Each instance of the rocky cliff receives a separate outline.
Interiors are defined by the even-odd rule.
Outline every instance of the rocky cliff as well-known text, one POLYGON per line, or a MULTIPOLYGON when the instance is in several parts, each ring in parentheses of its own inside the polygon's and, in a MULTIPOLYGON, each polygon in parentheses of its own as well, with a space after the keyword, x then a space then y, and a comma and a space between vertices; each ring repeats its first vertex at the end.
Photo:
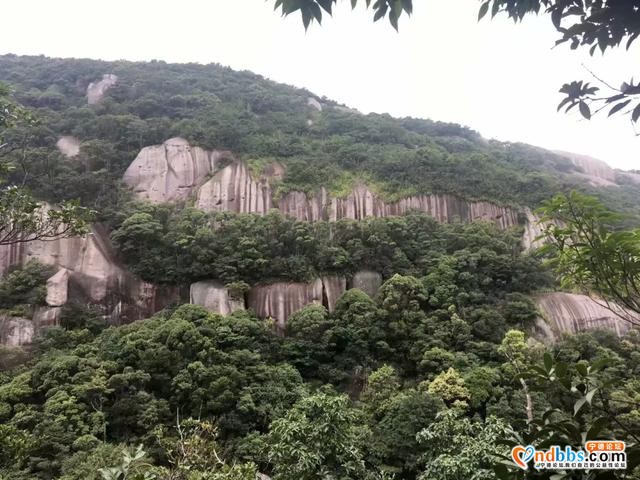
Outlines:
POLYGON ((245 164, 222 152, 207 152, 197 147, 190 146, 183 138, 173 138, 161 145, 144 148, 125 172, 123 181, 131 187, 138 197, 155 202, 183 201, 194 193, 196 206, 206 211, 227 211, 246 213, 264 214, 273 208, 299 220, 308 221, 351 219, 396 216, 413 209, 425 212, 442 222, 483 220, 493 222, 501 228, 507 228, 518 224, 518 212, 514 209, 500 206, 487 202, 471 202, 452 195, 423 195, 407 197, 396 202, 386 202, 364 185, 358 185, 344 198, 331 197, 324 188, 312 196, 296 191, 288 193, 276 201, 271 186, 272 181, 281 177, 285 171, 280 165, 274 164, 265 169, 258 178, 253 178, 245 164), (219 168, 220 158, 225 155, 228 165, 219 168))
POLYGON ((597 187, 604 186, 616 186, 616 173, 608 164, 603 161, 586 155, 582 155, 563 151, 556 151, 556 153, 569 159, 580 170, 579 175, 589 182, 592 185, 597 187))
POLYGON ((212 312, 223 315, 227 315, 235 311, 245 309, 244 299, 235 299, 231 297, 227 288, 220 282, 213 280, 193 283, 190 287, 190 303, 201 306, 212 312))
POLYGON ((216 162, 222 154, 218 152, 208 152, 198 147, 191 147, 186 140, 179 138, 173 138, 166 141, 161 145, 146 147, 142 149, 136 158, 125 172, 123 180, 135 193, 138 197, 157 203, 179 201, 185 200, 198 185, 214 170, 216 162))
POLYGON ((368 294, 371 298, 375 297, 382 283, 382 275, 377 272, 369 270, 362 270, 355 273, 352 278, 350 284, 350 288, 356 288, 361 290, 368 294))
POLYGON ((196 207, 206 211, 227 211, 239 213, 248 213, 265 214, 273 207, 272 200, 272 194, 269 184, 268 178, 264 177, 257 180, 253 179, 244 163, 235 161, 218 172, 197 189, 196 207))
MULTIPOLYGON (((593 329, 607 329, 615 331, 617 335, 621 336, 631 328, 631 324, 621 318, 610 310, 602 306, 603 302, 593 300, 589 296, 567 293, 557 292, 537 296, 536 304, 553 331, 557 333, 573 333, 593 329)), ((631 318, 640 325, 640 315, 620 309, 620 313, 626 318, 631 318)))
POLYGON ((323 220, 336 221, 344 218, 357 220, 369 217, 385 217, 402 215, 410 210, 418 210, 426 213, 443 223, 451 222, 457 219, 468 222, 482 220, 493 222, 501 228, 507 228, 518 224, 518 215, 516 210, 499 206, 486 202, 469 202, 455 196, 446 194, 413 196, 402 199, 396 202, 386 202, 374 193, 365 185, 359 185, 345 198, 331 198, 324 189, 310 197, 300 192, 292 192, 286 195, 278 201, 278 209, 288 215, 301 220, 314 221, 323 220))
POLYGON ((47 280, 46 306, 37 307, 32 319, 24 319, 33 322, 32 329, 37 332, 40 327, 58 324, 62 306, 71 301, 83 304, 99 305, 111 323, 124 323, 149 316, 170 303, 178 300, 178 289, 160 289, 141 280, 121 266, 115 256, 107 232, 96 224, 86 236, 62 238, 50 241, 36 241, 0 246, 0 278, 13 265, 23 265, 33 258, 44 264, 57 267, 56 273, 47 280))

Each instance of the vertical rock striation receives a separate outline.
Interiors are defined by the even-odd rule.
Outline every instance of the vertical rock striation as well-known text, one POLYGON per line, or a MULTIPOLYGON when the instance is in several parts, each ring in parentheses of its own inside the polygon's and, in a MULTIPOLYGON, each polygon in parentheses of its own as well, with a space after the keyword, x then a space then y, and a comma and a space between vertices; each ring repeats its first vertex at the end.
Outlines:
POLYGON ((116 259, 107 232, 101 227, 97 225, 92 228, 90 233, 81 237, 60 238, 49 241, 38 241, 0 246, 0 277, 13 265, 23 265, 32 258, 44 264, 58 267, 57 273, 47 280, 46 306, 36 309, 33 319, 35 331, 44 326, 57 325, 60 319, 61 307, 69 301, 85 304, 99 305, 112 323, 124 323, 149 316, 170 303, 177 301, 179 297, 178 289, 174 288, 161 289, 143 281, 123 268, 116 259))
POLYGON ((261 285, 253 287, 249 292, 248 299, 248 306, 255 311, 258 316, 262 318, 273 318, 277 321, 277 325, 280 329, 284 329, 287 320, 291 314, 303 308, 307 305, 313 303, 322 303, 323 297, 323 283, 321 279, 317 279, 310 283, 279 282, 267 285, 261 285))
POLYGON ((216 161, 220 156, 221 152, 208 152, 198 147, 191 147, 186 140, 179 138, 172 138, 160 145, 145 147, 127 169, 123 178, 124 183, 131 187, 138 197, 156 203, 179 201, 184 201, 191 193, 194 188, 198 185, 214 170, 216 161))
POLYGON ((331 198, 324 188, 310 198, 300 192, 290 192, 278 201, 278 207, 280 211, 299 220, 314 221, 322 220, 335 221, 342 219, 358 220, 370 217, 385 217, 402 215, 411 210, 423 211, 442 223, 448 223, 457 220, 468 222, 482 220, 495 223, 499 228, 505 229, 518 224, 518 214, 516 210, 486 202, 469 202, 452 195, 442 194, 410 196, 395 202, 385 202, 364 185, 358 185, 346 198, 331 198))
POLYGON ((238 300, 231 297, 227 288, 220 282, 213 280, 202 281, 191 284, 190 289, 190 303, 202 306, 212 312, 223 315, 227 315, 235 311, 244 309, 244 300, 238 300))
POLYGON ((4 345, 12 347, 18 347, 32 342, 34 334, 34 326, 32 321, 24 318, 0 315, 0 345, 4 345))
POLYGON ((377 272, 369 270, 361 270, 354 274, 350 283, 350 288, 356 288, 361 290, 372 298, 375 297, 382 283, 382 275, 377 272))
POLYGON ((268 178, 264 176, 258 180, 253 180, 244 162, 234 162, 218 172, 210 179, 198 188, 196 203, 196 207, 206 211, 227 211, 239 213, 247 213, 266 214, 272 207, 272 194, 268 178))
POLYGON ((422 211, 445 223, 457 221, 470 222, 480 220, 489 221, 504 229, 518 224, 518 212, 514 209, 480 201, 468 201, 449 194, 415 195, 393 202, 386 202, 364 185, 358 185, 344 198, 331 197, 324 187, 310 197, 303 192, 291 191, 275 201, 271 185, 272 181, 282 178, 284 170, 278 163, 267 166, 259 178, 253 178, 245 164, 232 158, 230 154, 216 151, 208 152, 197 147, 191 147, 185 139, 175 138, 166 141, 163 145, 144 147, 125 173, 123 181, 131 187, 138 197, 158 203, 162 202, 185 201, 194 191, 196 197, 195 206, 205 211, 264 214, 275 207, 284 214, 303 221, 336 221, 342 219, 358 220, 370 217, 385 217, 402 215, 410 210, 422 211), (226 155, 231 160, 230 164, 219 170, 220 159, 226 155))
MULTIPOLYGON (((631 324, 623 319, 588 296, 568 293, 557 292, 537 296, 536 304, 554 331, 565 333, 573 333, 593 329, 607 329, 615 331, 617 335, 621 336, 631 328, 631 324)), ((620 308, 620 312, 640 324, 640 315, 620 308)))

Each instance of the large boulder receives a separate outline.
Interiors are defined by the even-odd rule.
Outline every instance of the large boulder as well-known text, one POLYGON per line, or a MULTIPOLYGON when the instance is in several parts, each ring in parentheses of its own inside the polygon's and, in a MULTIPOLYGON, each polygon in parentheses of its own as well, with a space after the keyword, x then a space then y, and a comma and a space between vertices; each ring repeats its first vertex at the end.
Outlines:
MULTIPOLYGON (((618 315, 604 306, 604 301, 593 299, 585 295, 559 292, 540 295, 536 298, 536 303, 543 316, 555 332, 564 333, 576 333, 582 331, 594 329, 606 329, 614 331, 620 336, 627 332, 632 326, 630 322, 626 321, 618 315)), ((615 305, 610 306, 625 318, 632 320, 636 324, 640 324, 640 314, 629 311, 615 305)))
POLYGON ((377 272, 369 270, 360 270, 354 274, 350 283, 350 288, 356 288, 361 290, 368 294, 371 298, 375 297, 382 283, 382 275, 377 272))
POLYGON ((269 178, 264 176, 258 179, 253 179, 246 165, 242 162, 235 161, 219 171, 210 179, 198 188, 196 207, 206 211, 227 211, 239 213, 247 213, 266 214, 272 207, 272 194, 269 182, 269 178))
POLYGON ((185 140, 181 138, 172 138, 159 145, 145 147, 127 169, 124 175, 123 180, 134 192, 138 197, 157 203, 177 201, 182 201, 188 198, 194 188, 214 171, 215 165, 222 154, 218 152, 208 152, 198 147, 193 147, 185 140))
POLYGON ((117 260, 107 232, 100 225, 94 225, 88 235, 62 238, 46 241, 36 241, 0 246, 0 278, 12 266, 23 265, 32 259, 58 268, 57 273, 47 280, 47 306, 35 311, 34 322, 37 330, 39 325, 55 325, 59 323, 60 307, 69 301, 100 306, 107 317, 118 323, 125 323, 149 316, 164 307, 179 300, 179 290, 175 288, 159 288, 140 279, 125 269, 117 260))
POLYGON ((212 280, 202 281, 191 284, 190 289, 190 303, 202 306, 212 312, 223 315, 227 315, 235 311, 244 309, 244 300, 232 298, 227 288, 220 282, 212 280))
POLYGON ((118 81, 118 77, 113 74, 104 74, 101 80, 94 82, 90 83, 87 88, 87 100, 89 105, 94 105, 100 103, 104 97, 108 89, 115 85, 118 81))
POLYGON ((76 138, 72 136, 63 136, 58 139, 56 146, 62 154, 69 158, 72 158, 78 155, 80 151, 80 141, 76 138))
POLYGON ((599 187, 604 186, 612 186, 616 185, 616 173, 608 164, 601 160, 585 155, 561 151, 556 151, 556 153, 569 159, 581 171, 577 175, 581 176, 593 186, 599 187))

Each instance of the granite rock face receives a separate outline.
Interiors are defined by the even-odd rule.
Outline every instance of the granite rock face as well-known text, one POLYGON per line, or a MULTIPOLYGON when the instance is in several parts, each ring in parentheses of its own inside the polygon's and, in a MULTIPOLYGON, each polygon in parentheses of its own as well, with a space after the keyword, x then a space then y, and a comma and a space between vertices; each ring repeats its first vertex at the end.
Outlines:
POLYGON ((47 280, 46 306, 37 308, 33 318, 34 330, 36 334, 42 326, 58 325, 62 306, 70 300, 81 304, 99 306, 109 320, 114 324, 125 323, 149 316, 168 305, 179 300, 179 290, 175 288, 159 288, 141 280, 121 266, 115 257, 108 234, 101 226, 95 225, 87 235, 80 237, 70 237, 47 241, 38 241, 0 246, 0 278, 13 265, 23 265, 31 259, 35 259, 44 264, 58 267, 57 273, 47 280))
POLYGON ((34 335, 38 333, 43 328, 60 325, 60 320, 62 312, 62 307, 54 307, 42 306, 37 308, 36 309, 32 318, 34 335))
POLYGON ((0 315, 0 345, 4 345, 12 347, 18 347, 32 342, 34 335, 34 327, 32 321, 24 318, 0 315))
POLYGON ((382 283, 382 275, 377 272, 369 270, 361 270, 354 274, 350 283, 350 288, 356 288, 361 290, 372 298, 375 297, 382 283))
POLYGON ((307 102, 308 105, 318 111, 322 111, 323 108, 321 103, 315 98, 311 97, 308 97, 307 102))
POLYGON ((118 77, 113 74, 104 74, 101 80, 94 82, 90 83, 87 88, 87 100, 89 105, 94 105, 100 103, 104 97, 108 89, 115 85, 118 81, 118 77))
POLYGON ((193 192, 196 198, 195 206, 205 211, 229 211, 239 213, 265 214, 274 207, 284 214, 303 221, 310 221, 350 219, 358 220, 370 217, 385 217, 402 215, 410 210, 422 211, 445 223, 459 220, 465 222, 481 220, 492 222, 504 229, 518 224, 518 211, 486 202, 467 201, 453 195, 420 195, 408 197, 395 202, 386 202, 364 185, 358 185, 344 198, 331 197, 323 187, 311 197, 298 191, 289 192, 275 201, 272 182, 283 177, 284 168, 276 163, 268 165, 256 179, 244 163, 235 159, 227 152, 210 152, 191 146, 184 139, 176 138, 165 141, 163 145, 147 147, 142 150, 126 171, 123 180, 140 197, 157 203, 162 202, 185 201, 193 192))
POLYGON ((526 218, 524 226, 524 231, 522 239, 522 246, 525 251, 529 251, 534 250, 540 247, 544 244, 544 240, 539 237, 543 234, 544 225, 540 223, 540 218, 527 207, 524 211, 526 218))
POLYGON ((488 202, 469 202, 452 195, 425 195, 408 197, 395 202, 385 202, 366 186, 361 185, 354 188, 350 195, 344 198, 333 198, 328 195, 325 189, 321 189, 317 194, 309 197, 300 192, 290 192, 278 201, 278 208, 285 214, 300 220, 313 221, 323 220, 336 221, 344 218, 358 220, 370 217, 385 217, 402 215, 411 210, 416 210, 424 212, 432 216, 441 223, 449 223, 457 219, 468 222, 481 220, 493 222, 499 227, 504 229, 518 224, 518 214, 516 210, 495 205, 488 202))
POLYGON ((249 292, 248 299, 248 306, 255 311, 258 316, 262 318, 271 318, 275 319, 279 328, 284 329, 288 317, 293 313, 312 303, 322 303, 323 297, 323 283, 321 279, 316 279, 315 281, 308 283, 279 282, 266 285, 261 285, 253 287, 249 292))
POLYGON ((190 303, 199 305, 214 313, 225 315, 231 314, 235 311, 244 309, 244 300, 233 299, 230 295, 228 289, 220 282, 213 280, 202 281, 191 284, 190 289, 190 303))
POLYGON ((192 190, 204 180, 214 169, 216 161, 220 156, 221 152, 208 152, 198 147, 191 147, 187 141, 181 138, 172 138, 159 145, 145 147, 127 169, 123 178, 124 183, 131 187, 138 197, 155 203, 179 201, 183 201, 191 194, 192 190))
POLYGON ((339 297, 346 292, 347 286, 346 280, 344 277, 334 276, 329 277, 322 277, 323 295, 323 303, 327 308, 329 312, 334 312, 335 310, 336 303, 339 297))
POLYGON ((55 307, 64 305, 68 301, 69 271, 65 268, 60 268, 56 274, 55 274, 47 280, 46 287, 47 291, 46 300, 47 305, 55 307))
POLYGON ((245 164, 241 162, 234 162, 218 172, 210 179, 197 189, 196 207, 206 211, 227 211, 239 213, 247 213, 266 214, 272 207, 272 194, 268 178, 264 176, 256 181, 252 178, 245 164))
POLYGON ((63 136, 58 139, 56 146, 62 154, 69 158, 72 158, 78 155, 80 151, 80 141, 76 138, 72 136, 63 136))
POLYGON ((569 159, 574 165, 583 171, 579 175, 584 177, 590 184, 597 187, 600 186, 612 186, 616 185, 616 173, 608 164, 603 161, 586 155, 582 155, 563 151, 554 152, 569 159))
MULTIPOLYGON (((554 331, 562 333, 573 333, 593 329, 607 329, 615 331, 617 335, 621 336, 631 328, 631 324, 623 319, 588 296, 561 292, 556 292, 538 296, 535 301, 539 309, 554 331)), ((640 315, 620 308, 620 312, 640 324, 640 315)))

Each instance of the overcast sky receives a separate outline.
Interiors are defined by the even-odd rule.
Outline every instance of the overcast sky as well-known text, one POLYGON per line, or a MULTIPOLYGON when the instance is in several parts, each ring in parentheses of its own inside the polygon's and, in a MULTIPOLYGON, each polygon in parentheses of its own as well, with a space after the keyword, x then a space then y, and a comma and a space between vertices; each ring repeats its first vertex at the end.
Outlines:
POLYGON ((413 116, 460 123, 479 131, 484 137, 510 141, 521 141, 552 149, 560 149, 595 156, 620 169, 640 168, 640 140, 627 118, 583 120, 577 114, 567 115, 556 113, 560 86, 566 81, 591 78, 581 63, 615 85, 640 73, 632 70, 640 64, 640 44, 628 52, 621 49, 590 57, 584 52, 571 51, 567 45, 552 49, 557 35, 547 17, 532 18, 516 26, 505 18, 477 22, 478 0, 414 0, 414 15, 400 21, 400 33, 396 33, 386 21, 372 24, 371 13, 361 8, 351 13, 346 0, 322 26, 314 25, 305 33, 298 15, 283 19, 273 9, 273 0, 112 0, 108 2, 85 0, 5 0, 2 5, 3 25, 0 31, 0 52, 65 57, 142 60, 160 59, 172 62, 215 62, 258 73, 274 80, 306 88, 365 112, 387 112, 395 116, 413 116))

